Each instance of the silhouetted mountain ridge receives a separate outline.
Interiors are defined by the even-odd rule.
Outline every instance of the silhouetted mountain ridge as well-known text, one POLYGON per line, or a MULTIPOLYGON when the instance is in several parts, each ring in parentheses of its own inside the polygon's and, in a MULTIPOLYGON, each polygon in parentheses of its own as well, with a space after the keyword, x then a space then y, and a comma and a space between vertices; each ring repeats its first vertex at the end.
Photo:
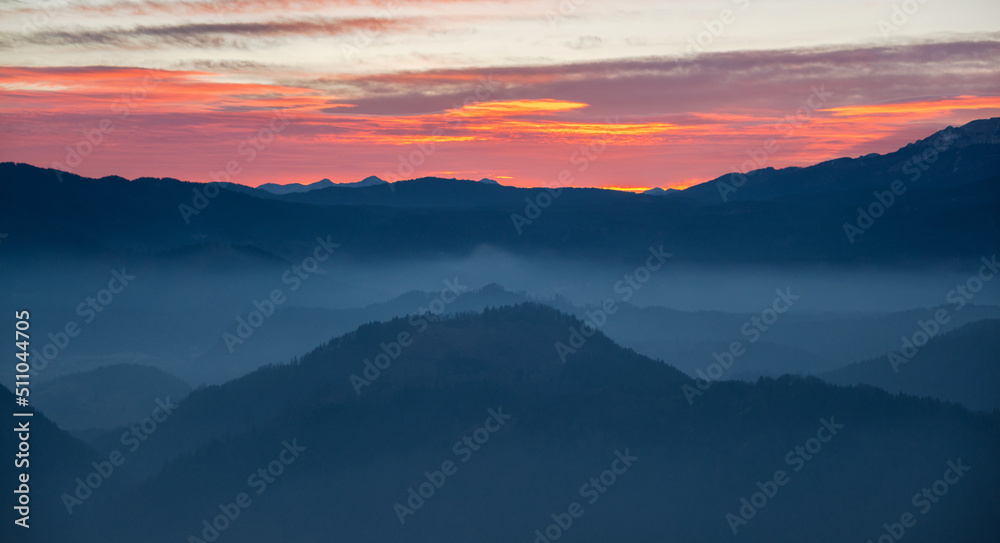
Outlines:
MULTIPOLYGON (((275 483, 253 501, 263 505, 230 525, 225 536, 253 543, 277 539, 314 540, 335 533, 347 540, 469 541, 527 539, 553 521, 548 514, 579 498, 580 485, 606 468, 620 451, 636 459, 599 501, 585 506, 578 534, 581 541, 609 541, 626 529, 632 541, 692 540, 729 542, 733 535, 725 518, 779 468, 792 478, 738 535, 749 541, 830 543, 872 537, 908 503, 898 488, 918 490, 934 481, 958 457, 975 471, 959 483, 910 536, 917 543, 953 538, 957 521, 964 539, 984 538, 1000 525, 995 515, 1000 469, 992 459, 1000 442, 1000 419, 927 400, 893 396, 870 388, 844 388, 796 378, 764 379, 754 383, 716 382, 690 405, 681 387, 692 382, 673 369, 623 350, 597 333, 562 364, 552 349, 579 321, 542 306, 525 304, 434 321, 358 395, 346 377, 412 325, 405 319, 363 326, 322 346, 290 365, 264 368, 230 384, 196 390, 145 446, 142 452, 188 449, 111 507, 92 513, 83 532, 112 541, 126 534, 153 542, 182 540, 203 529, 202 520, 218 515, 218 506, 247 488, 247 474, 275 459, 287 442, 304 448, 275 483), (407 502, 407 488, 423 482, 422 474, 457 456, 453 446, 492 414, 503 413, 502 424, 404 525, 399 523, 393 504, 407 502), (825 426, 836 433, 795 470, 788 456, 825 426), (831 507, 840 511, 835 532, 824 528, 831 507)), ((132 469, 148 461, 135 457, 132 469)))
MULTIPOLYGON (((891 153, 883 155, 871 154, 855 158, 838 158, 807 167, 791 167, 778 169, 765 167, 746 172, 729 174, 684 190, 682 194, 706 203, 767 200, 791 195, 827 193, 854 190, 888 190, 894 180, 903 180, 908 188, 948 188, 993 177, 1000 168, 1000 117, 974 121, 957 128, 949 127, 891 153)), ((760 153, 766 157, 767 153, 761 148, 760 153)))
POLYGON ((119 364, 64 376, 35 385, 34 392, 35 405, 62 428, 72 431, 103 428, 107 429, 141 421, 146 418, 155 407, 157 399, 179 402, 190 392, 191 386, 176 377, 156 368, 133 364, 119 364))
POLYGON ((997 354, 1000 350, 1000 320, 982 320, 932 337, 926 345, 915 346, 910 339, 911 352, 905 352, 902 343, 888 355, 856 363, 820 376, 832 383, 849 385, 862 384, 876 386, 894 393, 905 393, 961 403, 973 409, 988 411, 1000 409, 1000 367, 997 363, 997 354))
MULTIPOLYGON (((265 366, 245 376, 222 385, 199 388, 190 394, 166 427, 151 438, 151 443, 173 440, 171 445, 148 446, 149 456, 132 464, 143 475, 155 471, 161 463, 181 452, 191 450, 215 436, 248 431, 290 409, 300 409, 316 403, 341 403, 375 395, 390 395, 412 388, 454 388, 481 385, 515 387, 522 391, 559 388, 567 389, 642 389, 672 384, 678 388, 689 379, 678 371, 616 345, 599 332, 586 339, 586 348, 568 356, 565 365, 556 350, 556 343, 571 344, 571 326, 580 329, 580 321, 546 306, 528 303, 484 311, 481 315, 466 313, 437 318, 430 313, 364 325, 330 341, 289 364, 265 366), (384 371, 372 366, 376 362, 382 364, 389 355, 390 367, 384 371), (412 345, 402 346, 401 334, 406 334, 412 345)), ((112 446, 121 431, 113 430, 94 440, 95 447, 112 446)))
MULTIPOLYGON (((0 203, 0 230, 10 234, 4 243, 5 254, 29 256, 45 247, 58 248, 61 259, 98 253, 160 252, 196 242, 254 246, 290 261, 312 248, 318 235, 342 243, 337 256, 376 260, 465 255, 483 246, 531 257, 543 256, 625 262, 653 246, 668 246, 678 262, 737 263, 853 265, 909 265, 961 260, 972 262, 996 249, 990 236, 967 236, 967 231, 994 231, 1000 200, 1000 169, 991 171, 991 178, 947 188, 912 188, 858 242, 850 243, 841 225, 856 221, 858 205, 867 205, 873 197, 868 189, 815 195, 800 194, 769 201, 737 201, 724 206, 705 206, 680 196, 666 198, 595 189, 564 189, 557 199, 543 189, 522 189, 455 180, 427 179, 371 187, 321 189, 300 197, 321 202, 325 194, 343 195, 396 205, 338 205, 334 213, 325 205, 295 203, 220 190, 210 198, 198 195, 209 186, 162 180, 87 179, 64 173, 60 183, 53 171, 8 163, 0 164, 0 186, 9 197, 0 203), (551 198, 546 209, 529 207, 543 195, 551 198), (445 214, 434 209, 451 206, 445 214), (923 240, 916 248, 909 240, 923 240)), ((982 160, 973 167, 971 158, 963 163, 978 171, 987 168, 982 160)), ((953 174, 956 183, 968 181, 962 172, 953 174)))

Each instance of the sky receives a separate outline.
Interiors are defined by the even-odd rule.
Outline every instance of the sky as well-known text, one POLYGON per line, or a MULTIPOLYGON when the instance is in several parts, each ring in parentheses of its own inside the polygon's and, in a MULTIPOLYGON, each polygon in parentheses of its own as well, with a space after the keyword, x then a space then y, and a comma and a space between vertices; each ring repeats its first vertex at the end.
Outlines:
POLYGON ((1000 115, 1000 3, 995 0, 524 0, 514 1, 424 0, 372 2, 345 0, 36 0, 0 0, 0 161, 24 162, 89 176, 168 177, 201 182, 220 180, 255 186, 265 183, 353 182, 374 174, 391 181, 428 176, 493 179, 514 186, 592 186, 631 190, 689 186, 729 173, 767 167, 803 166, 838 157, 890 152, 948 126, 1000 115))

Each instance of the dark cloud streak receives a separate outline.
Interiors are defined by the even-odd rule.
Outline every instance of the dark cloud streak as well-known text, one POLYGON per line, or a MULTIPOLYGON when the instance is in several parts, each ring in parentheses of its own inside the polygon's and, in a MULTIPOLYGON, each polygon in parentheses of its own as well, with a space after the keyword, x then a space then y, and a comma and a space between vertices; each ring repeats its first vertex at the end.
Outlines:
POLYGON ((135 48, 153 48, 164 45, 221 48, 225 47, 246 48, 252 45, 252 40, 288 38, 299 36, 319 37, 343 35, 361 31, 374 32, 384 32, 409 27, 416 23, 416 19, 390 19, 373 17, 339 19, 317 18, 263 22, 225 23, 195 23, 161 26, 139 26, 132 28, 72 29, 42 31, 24 36, 17 34, 0 35, 0 47, 8 48, 22 44, 53 46, 69 45, 74 46, 135 48))
POLYGON ((340 96, 356 106, 355 113, 380 114, 418 114, 451 108, 484 78, 492 77, 501 89, 494 95, 498 99, 537 99, 553 97, 592 104, 585 112, 589 115, 616 115, 680 114, 737 107, 748 112, 794 110, 810 91, 810 85, 825 85, 838 93, 838 101, 875 103, 929 95, 949 96, 958 94, 999 95, 1000 85, 994 69, 1000 64, 1000 34, 977 40, 917 43, 908 45, 727 52, 680 58, 639 58, 597 62, 539 66, 492 67, 335 77, 282 81, 285 85, 312 88, 340 96))

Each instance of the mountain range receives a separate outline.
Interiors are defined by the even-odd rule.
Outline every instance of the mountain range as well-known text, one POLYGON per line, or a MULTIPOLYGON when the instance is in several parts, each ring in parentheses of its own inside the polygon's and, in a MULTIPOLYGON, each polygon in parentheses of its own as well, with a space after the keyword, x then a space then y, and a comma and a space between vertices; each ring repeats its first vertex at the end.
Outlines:
POLYGON ((760 178, 734 194, 731 202, 716 201, 717 181, 692 187, 670 198, 597 189, 524 189, 456 180, 431 178, 354 188, 332 187, 282 195, 269 194, 268 198, 168 179, 90 179, 14 163, 0 164, 0 186, 10 197, 0 204, 6 251, 22 254, 38 247, 66 247, 70 251, 162 252, 211 242, 229 245, 249 245, 287 259, 322 232, 341 241, 341 254, 363 259, 463 256, 485 246, 519 255, 622 262, 654 246, 668 246, 678 262, 755 265, 890 266, 970 264, 994 251, 1000 193, 997 178, 998 145, 974 127, 997 127, 991 119, 941 133, 889 155, 827 162, 808 169, 763 170, 750 176, 760 178), (877 192, 885 193, 908 159, 948 134, 959 134, 925 173, 876 218, 865 217, 868 209, 878 210, 877 192), (48 209, 52 215, 40 216, 34 209, 48 209))
MULTIPOLYGON (((217 541, 535 541, 672 541, 824 542, 897 540, 905 521, 905 541, 989 541, 999 532, 1000 379, 996 370, 1000 296, 992 279, 1000 229, 1000 119, 988 119, 941 131, 892 153, 834 160, 806 168, 762 169, 725 176, 684 190, 637 194, 601 189, 508 187, 494 182, 433 178, 343 186, 324 181, 284 188, 192 183, 166 178, 89 178, 23 164, 0 163, 0 298, 31 316, 31 443, 32 529, 27 538, 8 523, 0 530, 4 541, 217 541)), ((11 375, 3 375, 0 400, 14 404, 11 375)), ((17 432, 3 432, 0 449, 17 450, 17 432)), ((18 488, 11 469, 3 470, 3 487, 18 488)))
MULTIPOLYGON (((326 343, 291 364, 266 367, 222 386, 200 389, 190 394, 127 460, 112 480, 129 488, 96 492, 105 502, 83 501, 69 517, 55 492, 37 505, 40 519, 56 519, 45 530, 72 530, 80 539, 170 541, 201 537, 205 524, 242 491, 250 492, 254 505, 228 527, 226 536, 243 541, 311 540, 330 532, 349 540, 531 540, 574 501, 585 503, 577 538, 582 541, 605 541, 626 522, 635 540, 691 539, 729 541, 734 529, 748 541, 838 541, 870 538, 909 504, 909 493, 932 483, 956 461, 972 470, 912 535, 914 541, 987 538, 997 529, 995 488, 1000 476, 994 457, 1000 442, 997 419, 926 400, 895 397, 871 388, 841 388, 789 377, 753 383, 719 382, 690 404, 683 388, 695 383, 674 369, 619 347, 598 332, 564 364, 551 354, 551 347, 581 322, 542 306, 528 304, 426 322, 426 329, 402 319, 366 326, 326 343), (460 466, 431 496, 412 502, 415 515, 400 523, 397 504, 408 503, 409 492, 450 458, 460 466), (300 455, 256 495, 246 478, 293 443, 300 455), (619 453, 631 463, 592 503, 581 498, 580 486, 609 468, 619 453), (791 479, 741 523, 731 521, 747 498, 773 478, 777 469, 791 479), (364 372, 375 346, 397 342, 405 331, 412 336, 383 370, 364 372), (484 419, 503 422, 475 450, 461 445, 463 435, 473 435, 484 419), (834 531, 822 529, 825 512, 835 505, 845 510, 834 531), (807 454, 795 452, 817 434, 828 440, 807 454), (357 374, 371 380, 358 392, 351 376, 357 374)), ((117 430, 89 442, 96 462, 120 444, 117 430)), ((48 481, 50 472, 40 472, 44 484, 71 493, 75 482, 60 469, 62 480, 48 481)), ((50 438, 74 442, 50 425, 43 428, 50 438)), ((93 469, 70 459, 82 475, 93 469)))
MULTIPOLYGON (((294 193, 301 193, 329 187, 364 187, 388 183, 376 176, 370 176, 358 182, 353 182, 335 183, 328 179, 324 179, 315 183, 307 184, 294 183, 282 184, 266 183, 255 188, 262 190, 278 195, 282 195, 294 193)), ((230 185, 235 187, 238 185, 230 185)))

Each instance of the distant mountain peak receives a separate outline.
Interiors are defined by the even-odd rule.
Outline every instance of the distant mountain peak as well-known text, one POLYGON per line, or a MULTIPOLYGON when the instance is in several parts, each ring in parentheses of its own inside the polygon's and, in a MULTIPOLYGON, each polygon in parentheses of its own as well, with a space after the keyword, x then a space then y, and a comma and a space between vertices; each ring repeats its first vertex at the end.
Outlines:
POLYGON ((364 187, 376 185, 387 184, 387 182, 374 175, 357 182, 336 183, 326 178, 314 183, 308 184, 295 183, 283 184, 268 183, 256 187, 274 194, 281 195, 310 192, 310 191, 332 187, 364 187))
POLYGON ((933 134, 928 137, 907 145, 902 149, 925 146, 943 138, 949 142, 949 147, 964 147, 979 144, 993 145, 1000 144, 1000 117, 975 120, 958 127, 950 126, 933 134))
POLYGON ((477 181, 480 183, 484 184, 501 185, 497 181, 489 178, 484 178, 477 181))
POLYGON ((265 183, 256 188, 275 194, 286 194, 308 192, 314 190, 330 187, 335 185, 330 179, 323 179, 320 181, 309 184, 293 183, 287 184, 265 183))
POLYGON ((671 188, 664 189, 659 187, 655 187, 648 190, 642 192, 641 194, 650 195, 662 196, 681 192, 680 190, 671 188))
POLYGON ((369 176, 358 182, 348 183, 343 183, 337 185, 342 186, 360 187, 377 185, 388 184, 388 182, 378 177, 378 176, 373 175, 369 176))

